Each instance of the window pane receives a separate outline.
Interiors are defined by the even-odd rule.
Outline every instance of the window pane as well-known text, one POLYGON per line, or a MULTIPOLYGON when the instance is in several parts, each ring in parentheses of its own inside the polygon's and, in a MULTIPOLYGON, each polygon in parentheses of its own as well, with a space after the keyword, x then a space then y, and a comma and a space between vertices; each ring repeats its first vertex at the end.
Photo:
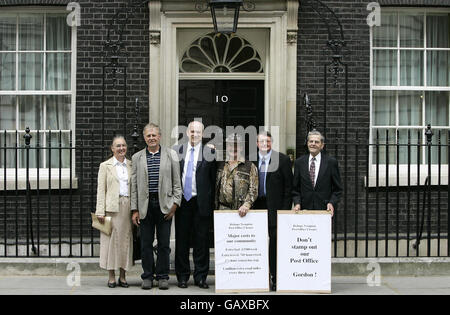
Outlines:
POLYGON ((374 84, 377 86, 388 86, 397 85, 397 50, 374 50, 373 60, 373 64, 374 84))
POLYGON ((388 126, 395 125, 396 102, 396 98, 395 91, 373 91, 373 126, 388 126))
POLYGON ((381 26, 377 27, 373 27, 373 47, 397 47, 397 14, 381 14, 381 26))
POLYGON ((47 53, 46 70, 46 90, 70 90, 71 64, 71 57, 70 53, 47 53))
POLYGON ((212 72, 213 65, 211 61, 205 53, 197 46, 191 46, 188 50, 183 58, 184 62, 183 63, 183 69, 188 72, 212 72))
MULTIPOLYGON (((439 164, 439 138, 440 140, 440 147, 441 165, 448 165, 448 152, 447 154, 448 147, 446 146, 448 143, 448 129, 434 129, 433 132, 432 143, 433 145, 431 149, 431 158, 432 164, 439 164)), ((428 163, 428 150, 426 156, 426 163, 428 163)), ((441 176, 445 175, 441 169, 441 176)))
POLYGON ((20 53, 19 56, 19 90, 43 90, 43 53, 20 53))
MULTIPOLYGON (((36 168, 39 162, 41 169, 44 165, 43 156, 44 150, 39 150, 35 149, 37 145, 37 137, 38 137, 36 132, 29 132, 32 137, 30 143, 30 148, 27 153, 25 146, 24 132, 20 132, 18 142, 19 140, 19 145, 18 145, 21 149, 18 150, 19 162, 19 168, 26 168, 28 163, 28 168, 36 168), (38 158, 38 151, 39 153, 39 161, 38 158)), ((40 142, 42 147, 42 137, 44 136, 40 133, 40 142)))
POLYGON ((388 159, 389 157, 388 164, 396 164, 396 146, 391 144, 395 144, 396 134, 395 129, 390 129, 378 128, 373 130, 372 141, 373 144, 376 144, 378 138, 378 145, 373 147, 373 164, 377 164, 377 157, 379 164, 387 164, 386 155, 388 149, 388 159), (388 135, 385 134, 388 133, 388 135))
POLYGON ((448 86, 450 82, 449 78, 450 76, 450 51, 427 51, 427 82, 428 86, 448 86))
POLYGON ((0 130, 15 130, 16 128, 16 97, 14 96, 0 96, 0 130))
POLYGON ((15 74, 16 70, 15 59, 15 53, 0 53, 0 90, 15 90, 15 74))
POLYGON ((53 149, 51 149, 51 157, 49 158, 49 150, 47 150, 47 160, 48 158, 47 166, 48 168, 48 163, 51 159, 51 168, 66 168, 70 167, 70 156, 71 150, 68 149, 70 144, 69 139, 70 134, 68 132, 59 134, 59 132, 55 133, 52 132, 51 134, 47 133, 47 141, 53 149), (60 151, 61 153, 61 160, 60 157, 60 151), (50 134, 50 139, 48 138, 50 134))
POLYGON ((54 96, 47 96, 47 100, 46 105, 47 110, 46 115, 47 119, 46 130, 70 130, 71 116, 71 97, 66 95, 58 95, 54 96))
POLYGON ((399 91, 399 125, 405 126, 410 125, 416 125, 414 126, 422 125, 422 104, 423 96, 422 92, 418 91, 399 91))
POLYGON ((400 56, 401 60, 400 61, 400 85, 405 86, 423 86, 423 51, 416 51, 408 50, 406 51, 401 51, 400 56))
POLYGON ((26 95, 24 96, 19 96, 19 129, 24 130, 27 126, 32 130, 44 129, 43 120, 44 115, 43 111, 42 96, 34 95, 26 95))
MULTIPOLYGON (((422 143, 422 129, 399 129, 399 144, 411 144, 411 146, 399 146, 399 154, 400 164, 418 164, 418 151, 420 155, 419 158, 419 164, 422 160, 422 147, 417 147, 418 139, 420 139, 420 143, 422 143)), ((412 166, 411 171, 415 170, 412 166)))
POLYGON ((20 14, 19 17, 19 50, 43 50, 44 48, 43 42, 44 36, 44 22, 42 14, 20 14))
MULTIPOLYGON (((4 168, 6 165, 6 168, 14 168, 16 164, 15 157, 15 149, 7 149, 3 150, 0 150, 0 168, 4 168), (5 150, 6 152, 6 160, 5 157, 5 150)), ((15 131, 14 133, 10 133, 0 132, 0 147, 14 147, 16 142, 15 139, 15 131), (6 140, 5 142, 5 138, 6 136, 6 140)))
POLYGON ((424 47, 423 39, 424 40, 424 15, 407 15, 399 14, 400 34, 400 47, 424 47))
POLYGON ((439 91, 431 91, 426 93, 425 105, 426 113, 425 120, 426 118, 425 124, 431 124, 431 126, 449 126, 449 92, 439 91))
POLYGON ((198 63, 197 61, 183 57, 183 59, 182 64, 180 68, 180 72, 212 72, 212 70, 208 67, 198 63))
POLYGON ((53 14, 47 14, 46 29, 46 50, 71 50, 71 29, 67 23, 65 15, 53 14))
POLYGON ((16 16, 12 15, 5 15, 1 14, 0 17, 0 51, 10 51, 16 49, 16 16))
POLYGON ((444 48, 450 48, 450 39, 449 41, 450 33, 449 14, 445 14, 439 15, 434 14, 427 16, 427 47, 444 48))

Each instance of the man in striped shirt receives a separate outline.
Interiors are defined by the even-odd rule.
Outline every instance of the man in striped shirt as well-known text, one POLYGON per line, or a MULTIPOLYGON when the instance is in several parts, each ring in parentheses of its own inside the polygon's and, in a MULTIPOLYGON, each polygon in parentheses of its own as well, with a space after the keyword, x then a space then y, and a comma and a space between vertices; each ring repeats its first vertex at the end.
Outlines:
POLYGON ((131 209, 133 213, 132 218, 133 223, 140 226, 141 236, 141 252, 143 273, 141 277, 143 280, 142 289, 150 289, 153 283, 153 279, 157 279, 159 288, 163 290, 168 289, 171 222, 176 210, 181 203, 182 193, 178 157, 174 150, 160 145, 161 134, 158 126, 154 124, 149 124, 144 127, 143 133, 147 147, 133 155, 132 160, 133 168, 131 182, 131 209), (153 245, 155 229, 156 229, 158 243, 157 248, 158 253, 155 267, 153 253, 153 245))

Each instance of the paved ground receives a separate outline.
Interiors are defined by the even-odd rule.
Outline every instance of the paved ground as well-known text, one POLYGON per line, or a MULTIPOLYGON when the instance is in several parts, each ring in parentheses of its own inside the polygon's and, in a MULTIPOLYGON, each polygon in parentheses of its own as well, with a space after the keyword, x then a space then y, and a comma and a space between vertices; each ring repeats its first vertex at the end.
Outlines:
MULTIPOLYGON (((157 288, 149 290, 144 290, 140 289, 141 281, 138 277, 129 277, 128 280, 130 287, 126 289, 119 287, 112 289, 106 287, 107 277, 95 276, 84 276, 80 278, 80 286, 72 286, 67 283, 67 278, 62 276, 0 276, 0 295, 117 295, 214 295, 214 276, 208 277, 208 283, 211 287, 207 290, 198 288, 191 281, 188 289, 181 289, 176 286, 176 281, 174 276, 171 277, 169 290, 164 291, 157 288)), ((368 286, 366 277, 346 277, 341 276, 332 278, 332 295, 424 295, 432 294, 435 295, 450 295, 450 276, 442 277, 382 277, 381 282, 379 286, 368 286)), ((281 293, 270 292, 263 295, 276 295, 281 293)), ((253 295, 253 293, 244 293, 247 295, 253 295)))

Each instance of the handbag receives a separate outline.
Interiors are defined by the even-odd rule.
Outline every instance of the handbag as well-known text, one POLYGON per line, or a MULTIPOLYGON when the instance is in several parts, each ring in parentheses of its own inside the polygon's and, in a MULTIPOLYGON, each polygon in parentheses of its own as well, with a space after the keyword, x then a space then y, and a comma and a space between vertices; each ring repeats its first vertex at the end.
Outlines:
POLYGON ((92 223, 92 227, 109 236, 110 235, 111 235, 112 230, 111 217, 107 216, 104 217, 104 222, 103 224, 99 221, 97 215, 96 217, 95 213, 91 212, 92 223))

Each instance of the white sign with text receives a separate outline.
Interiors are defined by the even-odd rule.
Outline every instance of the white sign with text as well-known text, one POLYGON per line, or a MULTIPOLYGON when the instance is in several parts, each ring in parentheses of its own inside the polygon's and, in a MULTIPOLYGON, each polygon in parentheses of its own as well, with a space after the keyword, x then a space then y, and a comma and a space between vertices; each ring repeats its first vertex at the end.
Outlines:
POLYGON ((216 292, 230 293, 233 292, 269 292, 268 244, 268 219, 266 210, 251 210, 243 217, 239 216, 238 211, 230 210, 215 210, 214 215, 215 263, 215 288, 216 292))
POLYGON ((277 291, 284 292, 298 292, 331 293, 331 213, 326 211, 301 211, 297 213, 290 211, 278 211, 277 230, 277 291))

